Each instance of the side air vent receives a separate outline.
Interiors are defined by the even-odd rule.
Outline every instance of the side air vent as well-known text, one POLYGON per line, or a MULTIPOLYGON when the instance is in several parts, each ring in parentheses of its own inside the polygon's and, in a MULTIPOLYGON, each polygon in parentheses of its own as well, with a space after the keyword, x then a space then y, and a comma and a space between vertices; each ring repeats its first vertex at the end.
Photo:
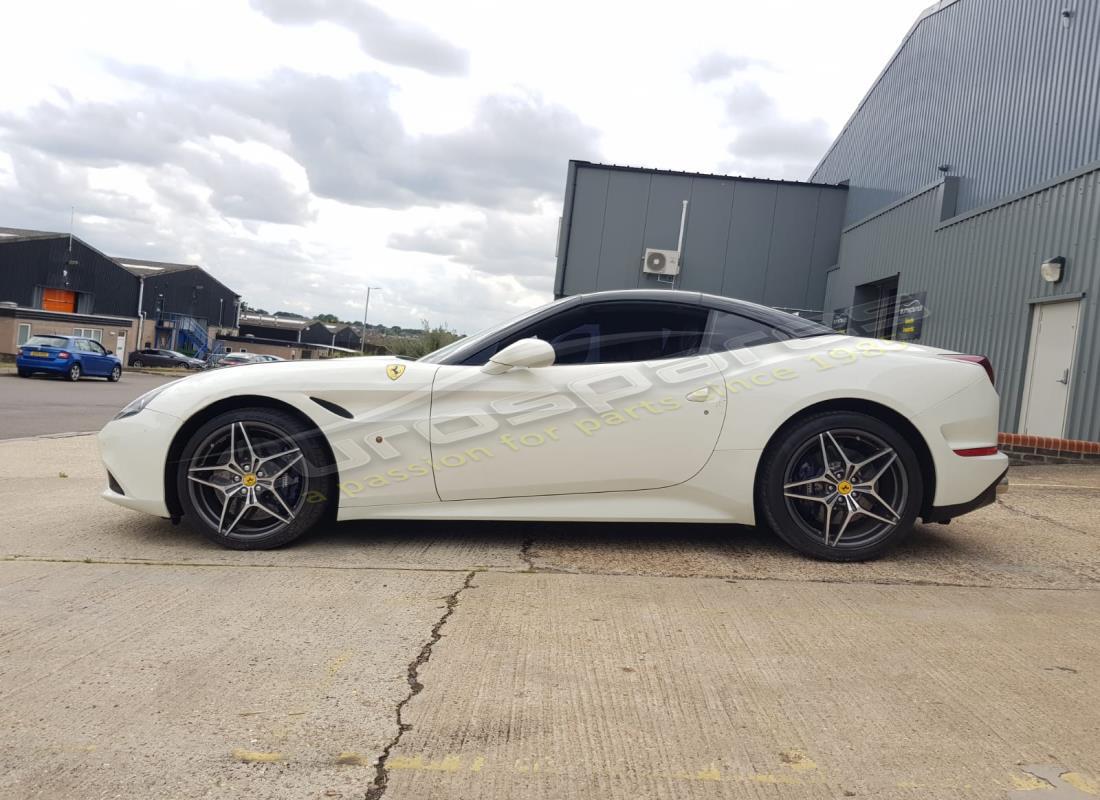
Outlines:
POLYGON ((122 488, 113 475, 109 472, 107 473, 108 481, 108 485, 111 491, 117 494, 121 495, 125 494, 122 488))
POLYGON ((338 416, 349 419, 354 419, 353 414, 349 411, 341 406, 325 399, 314 397, 309 398, 321 407, 338 416))

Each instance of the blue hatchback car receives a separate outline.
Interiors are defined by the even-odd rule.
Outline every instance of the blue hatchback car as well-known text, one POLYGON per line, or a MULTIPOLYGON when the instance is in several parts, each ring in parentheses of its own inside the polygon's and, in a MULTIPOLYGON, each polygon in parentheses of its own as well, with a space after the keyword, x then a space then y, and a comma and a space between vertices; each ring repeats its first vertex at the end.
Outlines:
POLYGON ((16 359, 17 370, 20 377, 29 377, 36 372, 59 374, 71 381, 77 381, 82 376, 104 377, 109 381, 118 381, 122 372, 122 365, 119 358, 105 349, 99 342, 87 337, 55 335, 37 335, 31 337, 21 346, 16 359))

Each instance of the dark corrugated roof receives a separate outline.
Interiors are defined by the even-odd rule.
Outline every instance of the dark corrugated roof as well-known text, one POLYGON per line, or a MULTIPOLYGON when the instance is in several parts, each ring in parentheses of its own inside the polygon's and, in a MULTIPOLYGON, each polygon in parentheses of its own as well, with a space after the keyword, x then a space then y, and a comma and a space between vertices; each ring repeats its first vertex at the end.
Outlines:
POLYGON ((313 324, 316 320, 299 319, 287 317, 278 317, 271 315, 261 315, 242 312, 239 317, 239 324, 257 327, 264 327, 278 329, 304 329, 313 324))
POLYGON ((7 239, 49 238, 70 235, 60 232, 51 232, 36 230, 4 227, 0 227, 0 241, 7 239))
POLYGON ((203 269, 198 265, 185 264, 119 257, 115 256, 114 259, 132 274, 140 277, 144 277, 156 274, 164 274, 193 269, 203 269))

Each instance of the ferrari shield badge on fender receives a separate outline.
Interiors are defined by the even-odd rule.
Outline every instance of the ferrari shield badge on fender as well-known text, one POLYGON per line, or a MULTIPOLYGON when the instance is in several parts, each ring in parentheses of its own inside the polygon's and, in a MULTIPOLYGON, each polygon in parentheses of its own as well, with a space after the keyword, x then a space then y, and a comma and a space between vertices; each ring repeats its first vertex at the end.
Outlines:
POLYGON ((386 375, 392 380, 396 380, 402 376, 406 368, 404 364, 391 364, 386 367, 386 375))

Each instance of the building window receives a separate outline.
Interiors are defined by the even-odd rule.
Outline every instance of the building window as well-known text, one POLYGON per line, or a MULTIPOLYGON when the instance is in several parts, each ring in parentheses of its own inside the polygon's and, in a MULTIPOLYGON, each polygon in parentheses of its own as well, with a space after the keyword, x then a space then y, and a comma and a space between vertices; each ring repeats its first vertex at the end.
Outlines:
POLYGON ((28 323, 21 323, 18 325, 17 336, 17 346, 21 346, 25 344, 30 337, 31 329, 31 325, 28 323))
POLYGON ((74 328, 74 336, 80 336, 92 339, 98 342, 102 342, 102 329, 80 328, 74 328))

